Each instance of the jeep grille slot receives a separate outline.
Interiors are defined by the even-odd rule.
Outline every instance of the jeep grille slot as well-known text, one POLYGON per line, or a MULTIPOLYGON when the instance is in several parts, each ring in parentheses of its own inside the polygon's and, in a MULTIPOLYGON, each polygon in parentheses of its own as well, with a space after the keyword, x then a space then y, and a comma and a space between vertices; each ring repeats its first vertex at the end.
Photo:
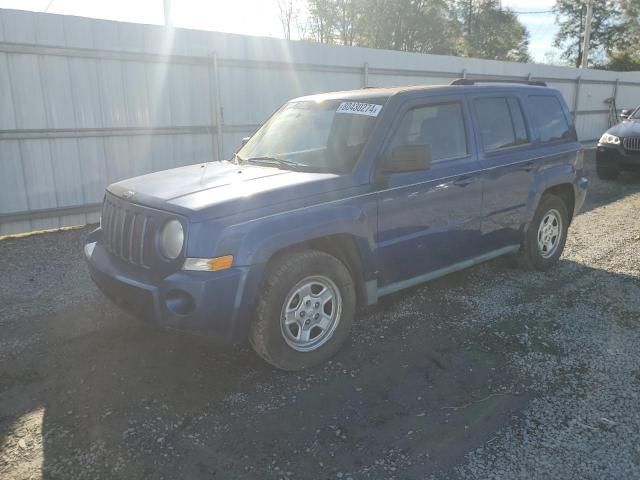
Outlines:
POLYGON ((640 137, 628 137, 623 139, 623 146, 626 151, 633 152, 640 152, 640 137))
POLYGON ((155 230, 155 221, 144 213, 133 209, 129 206, 122 206, 105 198, 102 214, 103 245, 110 253, 132 264, 146 268, 150 268, 153 255, 153 250, 155 230))

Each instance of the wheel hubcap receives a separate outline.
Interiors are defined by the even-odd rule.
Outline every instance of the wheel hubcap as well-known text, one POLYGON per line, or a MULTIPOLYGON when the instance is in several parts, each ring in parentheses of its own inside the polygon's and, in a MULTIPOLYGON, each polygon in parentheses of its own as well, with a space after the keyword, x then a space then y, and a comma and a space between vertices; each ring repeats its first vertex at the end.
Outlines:
POLYGON ((325 344, 333 335, 340 321, 342 306, 342 300, 339 290, 332 280, 323 276, 312 276, 304 279, 291 289, 285 300, 282 310, 280 326, 283 337, 287 344, 296 351, 305 352, 313 351, 325 344))
POLYGON ((548 258, 554 255, 560 243, 562 232, 562 220, 560 214, 557 210, 552 209, 544 215, 538 229, 538 245, 540 254, 544 258, 548 258))

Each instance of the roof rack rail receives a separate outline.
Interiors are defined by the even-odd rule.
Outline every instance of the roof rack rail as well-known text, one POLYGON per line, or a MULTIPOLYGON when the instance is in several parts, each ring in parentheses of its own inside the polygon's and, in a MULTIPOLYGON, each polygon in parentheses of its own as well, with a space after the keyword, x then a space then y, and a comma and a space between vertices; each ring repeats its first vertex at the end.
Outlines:
POLYGON ((474 85, 478 83, 499 83, 522 84, 545 87, 547 86, 546 82, 542 81, 534 80, 519 80, 499 79, 495 78, 489 79, 475 79, 459 78, 452 81, 449 85, 474 85))

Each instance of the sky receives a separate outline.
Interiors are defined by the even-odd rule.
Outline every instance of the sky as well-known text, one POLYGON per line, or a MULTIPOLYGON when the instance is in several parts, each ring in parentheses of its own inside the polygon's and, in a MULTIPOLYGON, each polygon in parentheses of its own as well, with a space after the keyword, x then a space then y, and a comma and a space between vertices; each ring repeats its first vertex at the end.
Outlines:
MULTIPOLYGON (((173 24, 177 27, 219 31, 252 35, 282 37, 282 31, 278 17, 277 0, 171 0, 173 24)), ((0 0, 0 8, 9 8, 80 16, 152 24, 160 24, 164 23, 163 10, 163 0, 0 0)), ((553 13, 531 14, 524 13, 518 16, 530 33, 530 51, 535 62, 548 63, 551 58, 557 58, 557 52, 553 53, 552 42, 557 28, 553 13)), ((555 0, 502 0, 503 6, 512 8, 515 12, 538 12, 552 10, 555 0)))

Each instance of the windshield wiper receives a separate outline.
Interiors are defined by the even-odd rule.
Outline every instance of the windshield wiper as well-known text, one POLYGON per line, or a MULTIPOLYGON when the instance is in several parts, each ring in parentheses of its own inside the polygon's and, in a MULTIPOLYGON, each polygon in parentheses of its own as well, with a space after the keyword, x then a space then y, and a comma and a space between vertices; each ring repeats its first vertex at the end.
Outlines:
POLYGON ((298 171, 305 168, 311 168, 311 167, 291 161, 269 156, 259 156, 246 159, 239 159, 244 162, 261 165, 271 166, 298 171))

